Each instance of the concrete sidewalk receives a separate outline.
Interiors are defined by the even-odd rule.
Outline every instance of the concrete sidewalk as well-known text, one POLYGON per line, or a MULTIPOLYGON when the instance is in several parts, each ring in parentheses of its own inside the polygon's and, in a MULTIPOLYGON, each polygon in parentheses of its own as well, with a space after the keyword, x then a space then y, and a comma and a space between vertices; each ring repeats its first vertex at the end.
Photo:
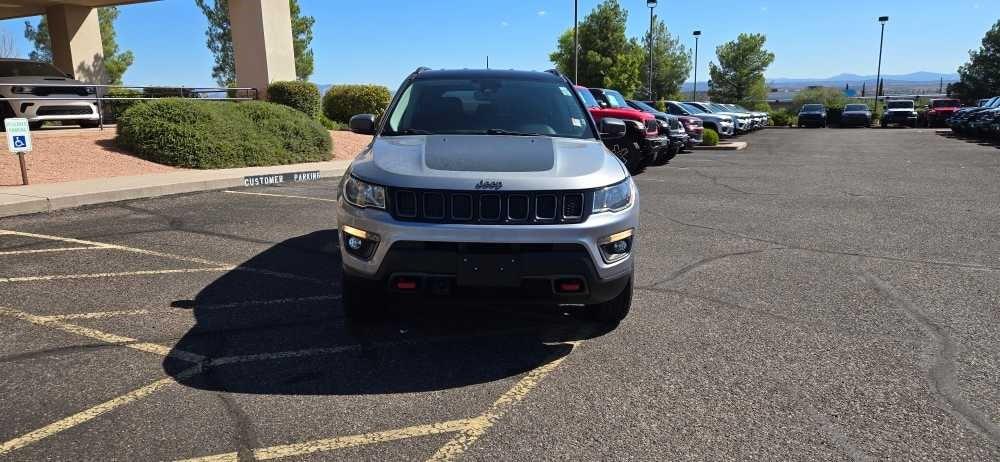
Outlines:
POLYGON ((302 175, 298 178, 291 174, 318 172, 320 178, 341 177, 351 160, 336 160, 335 161, 295 164, 279 166, 208 170, 182 170, 166 173, 93 179, 77 181, 23 186, 0 187, 0 217, 45 212, 94 204, 185 193, 245 186, 248 177, 265 177, 253 181, 255 185, 294 181, 304 178, 313 179, 313 175, 302 175))

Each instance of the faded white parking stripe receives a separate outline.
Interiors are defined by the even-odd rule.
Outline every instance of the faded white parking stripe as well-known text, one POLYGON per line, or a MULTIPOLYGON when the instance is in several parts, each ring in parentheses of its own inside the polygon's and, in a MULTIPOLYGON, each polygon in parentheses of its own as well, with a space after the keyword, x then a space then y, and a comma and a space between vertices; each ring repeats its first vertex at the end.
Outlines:
POLYGON ((124 272, 98 273, 69 274, 59 275, 27 276, 22 277, 0 278, 0 283, 31 282, 38 281, 66 280, 134 276, 158 275, 167 274, 193 273, 206 272, 221 272, 234 270, 239 267, 230 266, 228 267, 206 268, 176 269, 164 270, 148 270, 124 272))
MULTIPOLYGON (((260 306, 317 302, 338 300, 342 297, 337 293, 328 295, 261 300, 252 300, 220 304, 195 305, 193 309, 206 310, 216 310, 260 306)), ((114 310, 80 313, 72 313, 40 316, 41 318, 55 320, 96 319, 100 319, 124 316, 142 315, 167 312, 166 310, 148 309, 114 310)), ((177 313, 176 309, 168 313, 177 313)))
POLYGON ((91 250, 109 250, 105 247, 88 246, 84 247, 70 247, 58 248, 38 249, 30 250, 8 251, 0 251, 0 256, 9 255, 37 254, 44 253, 50 253, 74 251, 91 250))

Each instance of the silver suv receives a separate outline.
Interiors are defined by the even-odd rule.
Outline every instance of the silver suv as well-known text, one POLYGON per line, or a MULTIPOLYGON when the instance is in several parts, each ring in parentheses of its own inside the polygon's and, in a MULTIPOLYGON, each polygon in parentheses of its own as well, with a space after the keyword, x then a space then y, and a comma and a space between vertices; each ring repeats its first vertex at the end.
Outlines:
POLYGON ((422 68, 411 74, 397 91, 387 111, 380 118, 370 114, 354 115, 349 126, 356 133, 375 135, 368 147, 351 163, 340 184, 338 207, 339 238, 343 265, 343 305, 350 318, 373 319, 386 304, 385 296, 398 300, 424 298, 584 305, 597 320, 614 324, 625 317, 631 304, 634 240, 639 221, 637 188, 625 167, 601 142, 625 135, 625 122, 610 117, 596 125, 571 83, 560 73, 488 70, 430 70, 422 68))

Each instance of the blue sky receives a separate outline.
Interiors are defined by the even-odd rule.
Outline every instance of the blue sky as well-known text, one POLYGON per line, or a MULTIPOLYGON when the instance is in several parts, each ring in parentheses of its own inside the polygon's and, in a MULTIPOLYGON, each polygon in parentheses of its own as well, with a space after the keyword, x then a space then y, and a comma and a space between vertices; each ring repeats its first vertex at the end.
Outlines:
MULTIPOLYGON (((887 0, 875 2, 861 0, 809 1, 752 0, 708 2, 661 0, 657 10, 672 33, 682 35, 685 43, 692 47, 691 30, 701 29, 699 82, 707 78, 707 62, 714 57, 714 46, 734 38, 739 32, 762 32, 768 36, 768 47, 777 57, 767 77, 827 77, 844 72, 863 74, 875 73, 879 30, 876 16, 890 15, 882 73, 897 74, 917 71, 952 72, 966 60, 968 49, 977 48, 985 31, 1000 18, 1000 0, 887 0)), ((573 0, 381 0, 377 3, 340 0, 300 0, 304 12, 316 18, 314 45, 316 60, 312 81, 319 83, 377 83, 394 87, 415 67, 483 67, 488 54, 492 67, 542 70, 552 67, 548 59, 560 32, 572 26, 573 0)), ((211 86, 212 57, 205 46, 205 19, 192 0, 165 0, 121 7, 118 29, 120 47, 136 53, 136 62, 125 75, 126 84, 211 86)), ((627 34, 638 37, 648 29, 649 12, 644 0, 619 0, 630 12, 627 34)), ((23 39, 24 19, 0 21, 0 28, 15 38, 20 55, 27 55, 31 46, 23 39)), ((581 20, 600 0, 580 0, 581 20)))

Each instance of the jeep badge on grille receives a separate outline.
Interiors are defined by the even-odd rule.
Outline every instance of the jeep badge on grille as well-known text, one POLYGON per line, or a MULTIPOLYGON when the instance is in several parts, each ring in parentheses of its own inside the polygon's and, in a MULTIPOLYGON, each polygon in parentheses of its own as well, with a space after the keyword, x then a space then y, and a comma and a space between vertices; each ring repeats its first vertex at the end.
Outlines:
POLYGON ((475 189, 480 190, 486 189, 487 190, 499 190, 503 187, 503 183, 501 181, 481 180, 475 185, 475 189))

